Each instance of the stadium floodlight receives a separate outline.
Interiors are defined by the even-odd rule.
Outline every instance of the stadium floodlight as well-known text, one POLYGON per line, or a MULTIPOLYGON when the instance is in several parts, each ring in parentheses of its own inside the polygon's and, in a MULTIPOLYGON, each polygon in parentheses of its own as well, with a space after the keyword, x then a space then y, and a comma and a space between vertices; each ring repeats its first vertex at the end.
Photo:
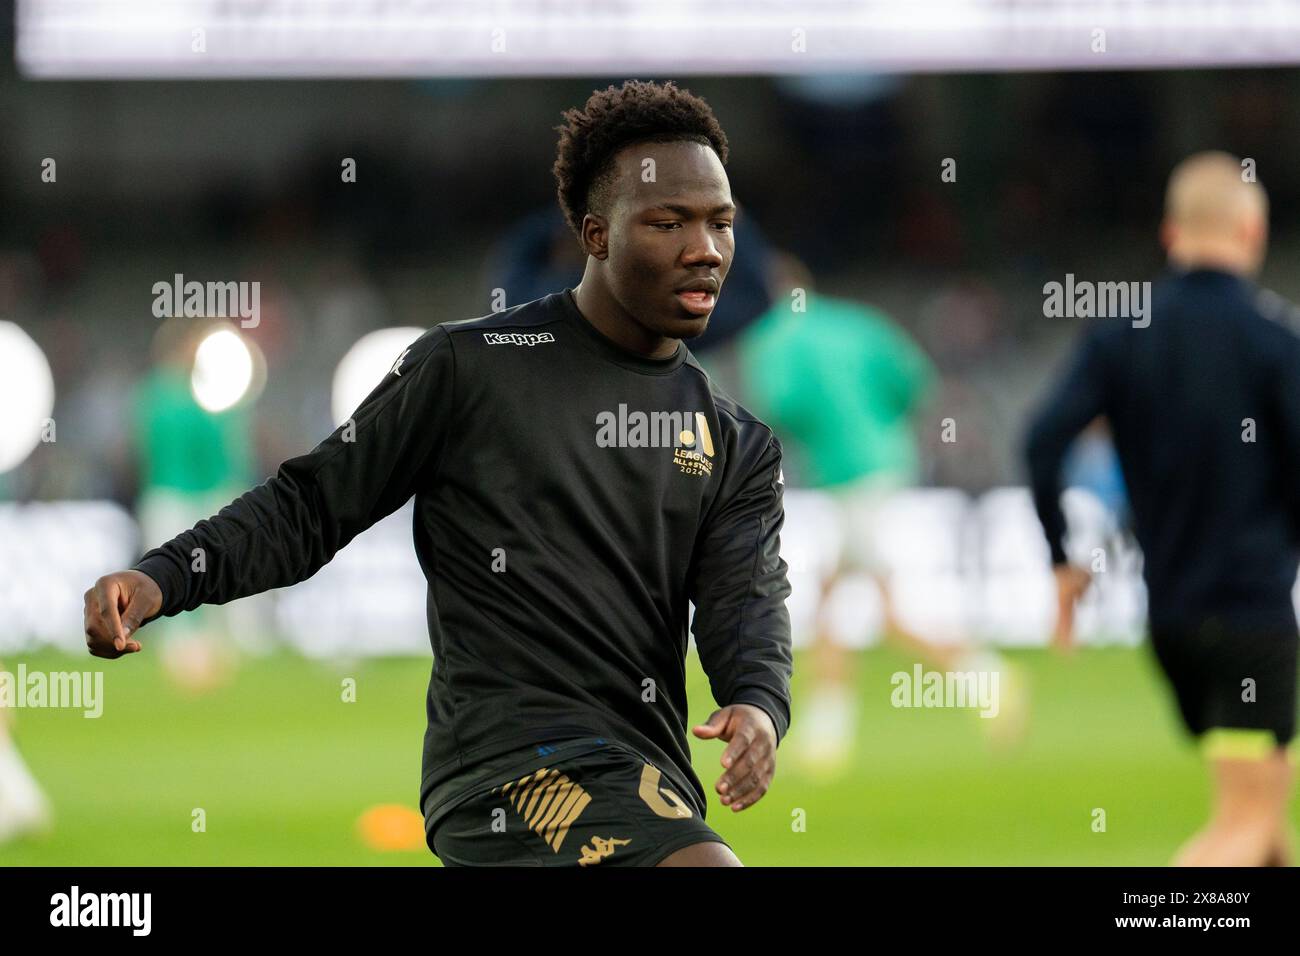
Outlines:
POLYGON ((333 376, 331 411, 336 426, 344 423, 373 389, 394 366, 399 356, 426 330, 418 327, 391 327, 366 334, 351 347, 339 363, 333 376))
POLYGON ((231 326, 221 325, 205 336, 196 349, 191 380, 192 393, 199 405, 207 411, 217 413, 233 407, 249 394, 254 382, 256 361, 251 344, 231 326))
POLYGON ((54 383, 49 363, 39 345, 16 324, 0 320, 0 474, 14 469, 26 459, 41 441, 46 429, 53 423, 54 383))

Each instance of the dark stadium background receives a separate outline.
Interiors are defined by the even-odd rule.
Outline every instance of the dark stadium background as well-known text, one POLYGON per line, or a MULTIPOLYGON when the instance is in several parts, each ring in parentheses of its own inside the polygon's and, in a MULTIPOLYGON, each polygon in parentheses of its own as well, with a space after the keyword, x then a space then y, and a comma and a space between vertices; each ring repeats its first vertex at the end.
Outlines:
MULTIPOLYGON (((259 478, 330 432, 329 381, 345 349, 367 331, 483 315, 512 260, 504 239, 526 217, 555 206, 551 167, 560 112, 625 75, 543 79, 34 81, 17 76, 8 22, 0 62, 0 317, 24 328, 51 360, 60 436, 0 479, 0 506, 96 499, 132 510, 141 487, 127 422, 130 390, 150 366, 152 283, 173 276, 261 281, 266 386, 253 411, 253 449, 259 478), (43 158, 58 157, 57 187, 39 179, 43 158), (340 158, 357 159, 357 184, 340 183, 340 158)), ((1219 147, 1255 159, 1272 201, 1272 251, 1261 282, 1287 298, 1298 296, 1300 72, 1288 69, 846 76, 818 85, 781 77, 665 75, 708 99, 730 137, 732 188, 768 248, 794 252, 812 268, 820 289, 882 307, 919 340, 942 375, 933 409, 962 408, 964 436, 956 449, 941 446, 937 427, 921 433, 923 485, 979 493, 1025 481, 1016 452, 1025 416, 1079 325, 1043 317, 1043 284, 1063 277, 1151 279, 1163 266, 1156 230, 1168 170, 1190 151, 1219 147), (942 158, 959 158, 958 184, 940 182, 942 158)), ((16 739, 55 805, 55 827, 46 837, 0 846, 0 864, 435 863, 423 848, 387 852, 359 820, 369 807, 414 806, 428 656, 303 655, 280 647, 246 662, 230 685, 190 695, 165 682, 154 654, 106 665, 106 712, 97 722, 56 709, 19 712, 16 739), (341 707, 338 686, 356 677, 359 702, 341 707), (192 829, 194 809, 205 810, 206 831, 192 829)), ((1035 648, 1013 652, 1032 680, 1031 729, 1016 750, 989 748, 969 714, 893 710, 882 677, 908 664, 894 651, 867 649, 860 733, 852 772, 831 782, 783 771, 767 800, 740 816, 712 806, 710 818, 749 864, 1162 864, 1204 814, 1202 768, 1144 651, 1120 642, 1062 660, 1035 648)), ((0 661, 49 670, 89 669, 93 661, 10 630, 0 661)), ((0 619, 26 621, 46 615, 48 593, 0 589, 0 619)), ((30 570, 41 549, 12 539, 0 547, 0 579, 30 570)), ((733 368, 728 340, 706 335, 695 351, 725 381, 733 368)), ((693 661, 692 719, 712 710, 706 682, 693 661)), ((717 748, 694 745, 703 779, 716 777, 717 748)))

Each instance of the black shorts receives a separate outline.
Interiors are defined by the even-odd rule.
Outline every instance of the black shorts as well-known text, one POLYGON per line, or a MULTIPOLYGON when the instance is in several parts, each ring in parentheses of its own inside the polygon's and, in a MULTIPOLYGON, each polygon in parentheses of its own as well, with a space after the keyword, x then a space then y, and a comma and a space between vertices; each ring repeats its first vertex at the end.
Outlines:
POLYGON ((435 824, 429 842, 434 852, 447 866, 654 866, 675 851, 700 842, 726 842, 705 823, 691 797, 676 793, 677 786, 634 750, 611 741, 592 748, 589 742, 570 755, 562 745, 544 765, 515 773, 474 789, 435 824))
POLYGON ((1195 627, 1175 628, 1151 628, 1151 642, 1154 653, 1173 689, 1184 723, 1192 734, 1199 737, 1211 731, 1268 731, 1278 747, 1287 745, 1295 734, 1297 697, 1297 650, 1300 642, 1294 625, 1263 629, 1231 626, 1214 617, 1195 627))

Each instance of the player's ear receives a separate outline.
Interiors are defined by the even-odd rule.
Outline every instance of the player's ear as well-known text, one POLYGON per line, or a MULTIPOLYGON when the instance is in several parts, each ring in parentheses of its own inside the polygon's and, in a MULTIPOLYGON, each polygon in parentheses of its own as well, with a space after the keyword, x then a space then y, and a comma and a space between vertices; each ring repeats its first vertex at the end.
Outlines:
POLYGON ((1238 226, 1239 232, 1248 245, 1253 248, 1262 245, 1266 239, 1267 233, 1267 223, 1263 217, 1254 215, 1243 217, 1238 226))
POLYGON ((587 254, 601 260, 607 259, 609 237, 608 220, 603 216, 589 212, 584 217, 582 225, 582 247, 587 254))
POLYGON ((1161 221, 1160 230, 1160 240, 1163 248, 1168 252, 1172 247, 1176 238, 1176 228, 1172 221, 1167 218, 1161 221))

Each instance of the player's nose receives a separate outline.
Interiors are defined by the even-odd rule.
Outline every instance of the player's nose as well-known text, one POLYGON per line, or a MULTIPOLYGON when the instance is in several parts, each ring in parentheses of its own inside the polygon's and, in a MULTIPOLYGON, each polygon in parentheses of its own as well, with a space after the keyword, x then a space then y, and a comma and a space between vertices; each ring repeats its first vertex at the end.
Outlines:
POLYGON ((710 268, 718 268, 724 263, 724 256, 716 235, 712 235, 706 230, 692 231, 690 240, 683 252, 683 266, 697 266, 704 265, 710 268))

